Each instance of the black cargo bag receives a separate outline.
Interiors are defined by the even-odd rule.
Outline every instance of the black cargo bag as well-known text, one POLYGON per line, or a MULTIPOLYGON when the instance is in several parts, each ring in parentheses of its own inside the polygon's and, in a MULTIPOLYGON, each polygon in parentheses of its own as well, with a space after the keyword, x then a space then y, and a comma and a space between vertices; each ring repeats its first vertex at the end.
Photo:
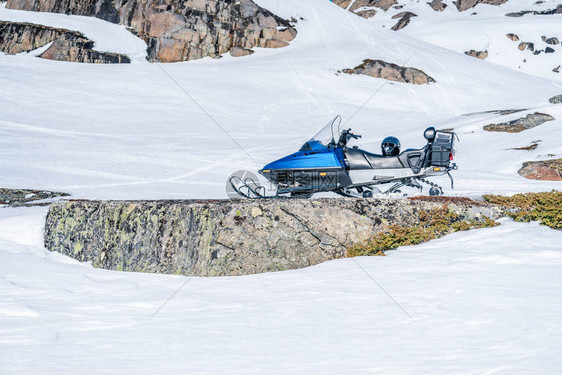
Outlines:
POLYGON ((430 165, 438 167, 449 167, 451 158, 453 153, 453 148, 454 138, 455 134, 453 132, 437 131, 432 145, 430 156, 430 165))

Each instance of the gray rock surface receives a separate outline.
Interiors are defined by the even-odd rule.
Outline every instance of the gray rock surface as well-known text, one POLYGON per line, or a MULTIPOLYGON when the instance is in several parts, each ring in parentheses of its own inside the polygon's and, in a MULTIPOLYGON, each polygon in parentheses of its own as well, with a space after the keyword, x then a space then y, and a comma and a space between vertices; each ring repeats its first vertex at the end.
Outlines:
POLYGON ((417 15, 411 12, 401 12, 392 17, 392 19, 399 19, 399 20, 391 29, 395 31, 399 30, 405 27, 410 23, 410 19, 417 16, 417 15))
MULTIPOLYGON (((54 203, 51 207, 46 220, 45 243, 47 249, 59 252, 84 262, 89 261, 96 267, 117 270, 206 276, 239 275, 292 269, 310 266, 332 259, 345 257, 349 247, 362 242, 392 224, 408 226, 419 224, 418 212, 442 207, 443 203, 408 200, 344 199, 272 199, 268 200, 218 201, 87 201, 54 203)), ((503 208, 479 202, 467 203, 463 201, 456 204, 449 204, 449 209, 460 214, 465 219, 483 220, 485 216, 494 219, 503 215, 503 208)))
POLYGON ((469 9, 474 7, 479 4, 500 5, 505 3, 509 0, 458 0, 454 2, 455 5, 459 11, 465 11, 469 9))
POLYGON ((562 181, 562 159, 550 159, 552 160, 537 161, 525 162, 522 167, 518 172, 522 176, 528 179, 540 180, 553 181, 562 181))
POLYGON ((486 50, 484 51, 468 50, 470 51, 465 51, 465 54, 469 56, 475 57, 481 59, 485 59, 488 57, 488 53, 486 50))
POLYGON ((504 123, 495 124, 491 124, 484 126, 484 130, 496 132, 500 132, 517 133, 521 132, 525 130, 533 128, 542 124, 545 122, 554 120, 554 117, 547 114, 537 112, 533 114, 528 114, 527 116, 511 121, 504 123))
POLYGON ((546 10, 542 11, 532 11, 528 10, 517 12, 511 12, 506 14, 506 16, 511 17, 521 17, 527 14, 540 15, 545 15, 562 14, 562 4, 558 4, 556 8, 546 10))
POLYGON ((397 4, 397 0, 354 0, 356 1, 348 0, 335 0, 332 2, 343 8, 364 18, 369 18, 373 17, 376 13, 376 8, 381 10, 386 11, 392 7, 393 5, 397 4))
POLYGON ((443 3, 443 0, 434 0, 428 3, 428 5, 435 11, 443 11, 447 6, 447 4, 443 3))
POLYGON ((562 93, 561 95, 557 95, 549 99, 549 102, 553 104, 562 104, 562 93))
POLYGON ((148 56, 150 61, 173 62, 197 59, 208 56, 216 58, 236 47, 247 49, 255 47, 274 48, 285 47, 296 35, 296 29, 291 26, 289 22, 260 7, 250 0, 174 0, 158 1, 136 0, 90 0, 86 1, 66 0, 7 0, 7 7, 14 9, 60 13, 98 17, 111 22, 118 23, 131 27, 134 32, 148 43, 148 56))
POLYGON ((89 63, 129 63, 130 59, 127 56, 113 53, 101 52, 93 50, 94 42, 86 38, 79 32, 27 23, 5 22, 0 20, 0 51, 9 54, 13 54, 31 51, 44 46, 52 42, 52 44, 40 57, 42 58, 61 61, 89 63))
POLYGON ((364 60, 362 64, 352 69, 345 69, 341 71, 348 74, 358 74, 370 76, 376 78, 380 78, 388 80, 421 85, 435 82, 435 80, 424 72, 418 69, 411 67, 404 67, 391 63, 380 60, 364 60))
POLYGON ((29 189, 22 189, 0 188, 0 204, 4 204, 12 206, 17 206, 26 205, 37 201, 50 200, 54 198, 61 197, 65 197, 70 195, 66 193, 48 191, 29 189))

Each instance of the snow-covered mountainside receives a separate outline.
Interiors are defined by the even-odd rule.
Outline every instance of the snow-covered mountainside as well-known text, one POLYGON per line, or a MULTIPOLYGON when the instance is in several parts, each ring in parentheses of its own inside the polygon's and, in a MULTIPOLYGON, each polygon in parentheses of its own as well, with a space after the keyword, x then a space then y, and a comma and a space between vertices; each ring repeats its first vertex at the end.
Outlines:
MULTIPOLYGON (((383 137, 397 136, 405 149, 424 146, 424 128, 454 129, 458 136, 454 191, 446 177, 435 179, 449 195, 474 196, 560 189, 562 182, 528 180, 517 174, 524 162, 562 158, 562 104, 549 103, 551 97, 562 94, 562 75, 552 70, 562 63, 562 45, 545 42, 562 36, 562 14, 528 14, 508 18, 505 13, 558 9, 556 1, 510 0, 500 5, 479 4, 461 13, 450 0, 441 12, 422 2, 400 0, 366 19, 325 0, 254 0, 257 5, 295 26, 297 36, 282 48, 255 48, 252 55, 237 57, 227 54, 179 63, 148 63, 147 43, 121 25, 91 17, 8 9, 0 2, 0 21, 25 22, 77 31, 95 43, 93 50, 128 55, 132 64, 81 64, 37 58, 45 49, 11 55, 0 53, 0 153, 1 187, 41 189, 71 193, 74 199, 226 198, 225 180, 238 169, 254 170, 297 149, 337 114, 363 138, 354 144, 378 153, 383 137), (415 84, 341 72, 359 66, 365 60, 376 60, 421 70, 436 82, 415 84), (537 113, 555 118, 519 133, 485 131, 485 125, 505 123, 537 113), (415 12, 407 26, 394 31, 398 12, 415 12), (488 51, 485 60, 465 55, 469 51, 488 51)), ((562 364, 556 350, 562 345, 561 232, 533 224, 505 222, 498 227, 457 234, 419 246, 400 249, 386 257, 356 259, 387 290, 387 296, 352 259, 330 262, 309 269, 248 277, 211 279, 117 273, 94 269, 45 250, 41 243, 45 208, 0 208, 0 373, 153 373, 157 371, 211 374, 220 373, 418 373, 507 374, 556 373, 562 364), (185 286, 150 320, 151 316, 185 282, 185 286)))

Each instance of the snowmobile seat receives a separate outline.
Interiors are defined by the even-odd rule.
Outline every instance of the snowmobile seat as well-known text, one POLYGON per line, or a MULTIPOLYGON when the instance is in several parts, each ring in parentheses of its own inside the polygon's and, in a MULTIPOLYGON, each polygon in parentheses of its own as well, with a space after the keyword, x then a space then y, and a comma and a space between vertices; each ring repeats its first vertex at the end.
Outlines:
POLYGON ((360 170, 361 169, 389 169, 404 168, 404 166, 400 160, 400 156, 386 156, 370 153, 360 149, 348 149, 345 154, 350 169, 360 170))

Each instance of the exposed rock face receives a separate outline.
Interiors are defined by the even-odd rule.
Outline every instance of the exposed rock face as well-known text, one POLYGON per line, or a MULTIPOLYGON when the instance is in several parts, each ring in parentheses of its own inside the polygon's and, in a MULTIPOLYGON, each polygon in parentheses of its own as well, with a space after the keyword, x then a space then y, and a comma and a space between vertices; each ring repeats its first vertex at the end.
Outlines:
POLYGON ((528 129, 533 128, 542 124, 545 122, 554 120, 554 118, 547 114, 537 112, 533 114, 529 114, 526 116, 509 122, 497 124, 491 124, 484 126, 484 130, 498 132, 518 133, 528 129))
POLYGON ((334 0, 333 2, 337 5, 354 13, 364 18, 370 18, 376 14, 375 8, 381 9, 385 11, 389 9, 394 5, 397 4, 397 0, 354 0, 356 1, 348 0, 334 0))
POLYGON ((448 5, 442 2, 444 1, 440 0, 433 0, 432 2, 428 3, 431 8, 435 11, 443 11, 447 6, 448 5))
POLYGON ((486 50, 484 51, 468 50, 470 51, 465 51, 466 56, 467 55, 481 59, 485 59, 488 57, 488 53, 486 50))
POLYGON ((65 197, 70 195, 66 193, 56 192, 36 190, 28 189, 18 189, 0 188, 0 204, 6 204, 12 206, 19 206, 28 204, 35 201, 46 200, 52 199, 58 197, 65 197))
POLYGON ((88 63, 130 63, 130 60, 127 56, 114 53, 101 52, 93 50, 94 42, 84 37, 80 33, 66 32, 57 38, 52 45, 39 57, 52 60, 88 63))
POLYGON ((459 11, 464 11, 474 7, 479 4, 499 5, 503 4, 507 2, 507 0, 458 0, 454 2, 455 5, 459 11))
POLYGON ((61 35, 61 31, 54 28, 30 24, 28 23, 17 23, 0 21, 0 51, 10 55, 34 50, 54 41, 56 39, 61 35))
POLYGON ((239 47, 234 47, 230 50, 230 54, 234 57, 240 57, 250 55, 254 53, 254 51, 250 49, 247 49, 239 47))
POLYGON ((505 35, 511 40, 514 41, 518 41, 520 40, 518 35, 511 33, 505 35))
POLYGON ((344 69, 343 72, 349 74, 360 74, 370 76, 376 78, 380 78, 388 80, 421 85, 435 82, 435 80, 422 71, 418 69, 410 67, 404 67, 391 63, 380 60, 364 60, 362 64, 352 69, 344 69))
POLYGON ((7 8, 92 16, 131 27, 136 34, 147 42, 149 61, 175 62, 202 58, 207 56, 218 57, 235 47, 247 49, 255 47, 275 48, 287 46, 296 36, 296 30, 285 20, 260 7, 250 0, 176 0, 158 1, 136 0, 90 0, 86 1, 66 0, 8 0, 7 8))
POLYGON ((549 102, 553 104, 562 104, 562 95, 557 95, 549 99, 549 102))
POLYGON ((53 43, 40 57, 42 58, 61 61, 89 63, 129 63, 130 59, 124 55, 95 51, 93 50, 94 42, 84 37, 81 33, 64 29, 59 29, 26 23, 0 22, 0 51, 8 54, 12 54, 31 51, 44 46, 49 43, 53 43))
POLYGON ((517 172, 522 176, 528 179, 542 180, 551 181, 562 181, 562 159, 553 159, 553 160, 525 162, 522 168, 517 172))
POLYGON ((418 16, 417 15, 411 12, 401 12, 392 17, 392 19, 398 19, 399 17, 399 20, 391 29, 395 31, 399 30, 407 26, 410 22, 410 18, 414 17, 418 16))
POLYGON ((507 13, 506 16, 511 17, 521 17, 527 14, 540 15, 545 15, 562 14, 562 4, 558 4, 557 8, 541 11, 524 11, 507 13))
POLYGON ((523 51, 526 49, 531 50, 529 51, 534 51, 534 44, 530 42, 522 42, 518 45, 518 49, 522 51, 523 51))
MULTIPOLYGON (((280 199, 276 200, 212 201, 164 201, 134 202, 120 201, 92 202, 63 202, 52 205, 46 220, 45 245, 50 251, 57 251, 82 261, 90 261, 94 266, 115 270, 167 273, 204 276, 237 275, 301 268, 336 258, 345 257, 348 248, 363 241, 392 224, 409 225, 420 224, 419 211, 442 207, 443 203, 404 200, 320 199, 316 200, 280 199)), ((496 219, 503 214, 503 209, 480 202, 474 205, 462 203, 449 204, 449 209, 467 219, 482 220, 486 217, 496 219)))

